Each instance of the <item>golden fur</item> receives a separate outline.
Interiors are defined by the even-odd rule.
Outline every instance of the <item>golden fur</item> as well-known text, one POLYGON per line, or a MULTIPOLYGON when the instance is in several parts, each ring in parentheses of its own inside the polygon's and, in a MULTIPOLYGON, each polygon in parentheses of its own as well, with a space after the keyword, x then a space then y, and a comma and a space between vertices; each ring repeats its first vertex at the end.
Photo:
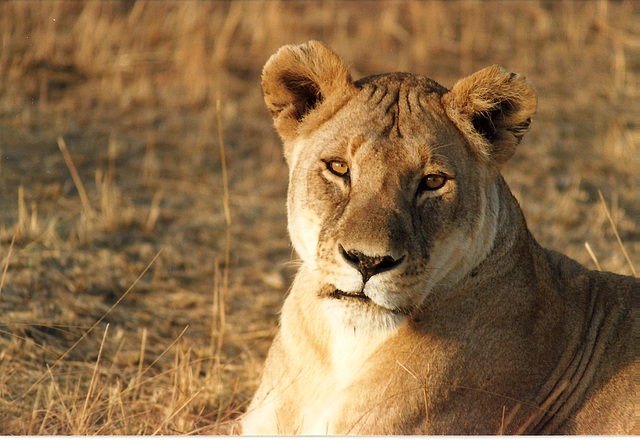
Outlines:
POLYGON ((637 298, 639 288, 637 279, 588 270, 567 257, 541 248, 530 234, 519 207, 499 171, 528 129, 536 107, 536 93, 524 78, 493 65, 461 80, 449 91, 433 81, 417 75, 394 73, 353 81, 344 63, 322 43, 282 47, 264 66, 262 85, 267 105, 271 109, 290 170, 288 208, 290 236, 303 262, 283 307, 280 330, 270 350, 260 386, 241 424, 245 434, 482 434, 508 433, 617 434, 636 432, 637 327, 632 319, 632 298, 637 298))

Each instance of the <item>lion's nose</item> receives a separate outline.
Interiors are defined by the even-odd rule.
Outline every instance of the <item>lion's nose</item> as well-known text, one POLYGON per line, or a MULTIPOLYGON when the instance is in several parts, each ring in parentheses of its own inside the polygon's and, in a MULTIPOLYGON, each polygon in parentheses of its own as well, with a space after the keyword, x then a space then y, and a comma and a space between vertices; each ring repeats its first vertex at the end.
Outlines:
POLYGON ((339 248, 342 256, 348 263, 358 269, 363 277, 363 282, 366 283, 369 279, 375 275, 392 269, 398 266, 404 258, 404 256, 398 259, 395 259, 390 256, 376 256, 374 257, 366 255, 356 250, 345 250, 340 244, 339 248))

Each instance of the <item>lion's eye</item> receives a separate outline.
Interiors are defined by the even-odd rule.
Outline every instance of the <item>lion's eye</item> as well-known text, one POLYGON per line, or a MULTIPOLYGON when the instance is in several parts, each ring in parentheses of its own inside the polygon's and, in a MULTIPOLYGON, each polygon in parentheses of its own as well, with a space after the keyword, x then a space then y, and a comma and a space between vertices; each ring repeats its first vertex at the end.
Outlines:
POLYGON ((349 172, 349 168, 347 164, 341 161, 331 161, 327 163, 328 169, 334 174, 340 176, 344 176, 349 172))
POLYGON ((447 177, 443 175, 439 174, 429 174, 424 177, 421 182, 418 189, 420 191, 434 191, 439 189, 443 187, 447 181, 447 177))

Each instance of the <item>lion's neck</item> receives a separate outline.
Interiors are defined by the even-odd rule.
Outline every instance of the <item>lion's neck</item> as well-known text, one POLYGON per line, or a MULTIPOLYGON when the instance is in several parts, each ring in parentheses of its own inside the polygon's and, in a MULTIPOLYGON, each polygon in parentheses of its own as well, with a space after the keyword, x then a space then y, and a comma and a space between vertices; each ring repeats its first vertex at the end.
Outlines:
POLYGON ((519 264, 526 264, 526 258, 517 258, 529 256, 531 246, 535 241, 529 232, 524 216, 518 203, 500 174, 495 180, 493 186, 496 200, 491 208, 495 213, 495 222, 490 244, 485 253, 468 273, 466 279, 481 276, 503 277, 505 273, 511 270, 519 264), (496 273, 494 268, 502 268, 501 273, 496 273))
POLYGON ((529 253, 530 241, 535 241, 529 234, 525 220, 519 205, 502 176, 498 175, 489 190, 484 205, 484 214, 480 219, 475 234, 463 237, 464 245, 459 248, 457 255, 453 255, 452 259, 457 261, 447 275, 434 286, 432 295, 445 295, 449 292, 456 292, 467 291, 486 277, 501 278, 516 265, 524 263, 513 256, 529 253), (495 268, 501 268, 500 274, 496 272, 495 268))

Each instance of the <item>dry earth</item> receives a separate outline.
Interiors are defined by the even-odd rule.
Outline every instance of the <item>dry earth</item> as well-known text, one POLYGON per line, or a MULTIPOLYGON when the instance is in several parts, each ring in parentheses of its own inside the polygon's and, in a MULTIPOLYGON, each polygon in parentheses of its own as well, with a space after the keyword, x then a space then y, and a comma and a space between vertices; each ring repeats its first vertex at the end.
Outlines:
POLYGON ((640 254, 638 176, 640 37, 640 5, 636 2, 245 2, 0 2, 0 388, 0 434, 173 434, 232 431, 229 423, 242 412, 257 385, 263 361, 277 323, 278 311, 297 264, 286 233, 285 199, 287 170, 259 88, 261 67, 280 45, 320 38, 351 64, 355 77, 390 71, 420 72, 451 88, 456 79, 495 62, 526 75, 538 87, 540 105, 533 127, 504 174, 524 209, 533 233, 543 245, 563 252, 589 267, 631 274, 640 254))

